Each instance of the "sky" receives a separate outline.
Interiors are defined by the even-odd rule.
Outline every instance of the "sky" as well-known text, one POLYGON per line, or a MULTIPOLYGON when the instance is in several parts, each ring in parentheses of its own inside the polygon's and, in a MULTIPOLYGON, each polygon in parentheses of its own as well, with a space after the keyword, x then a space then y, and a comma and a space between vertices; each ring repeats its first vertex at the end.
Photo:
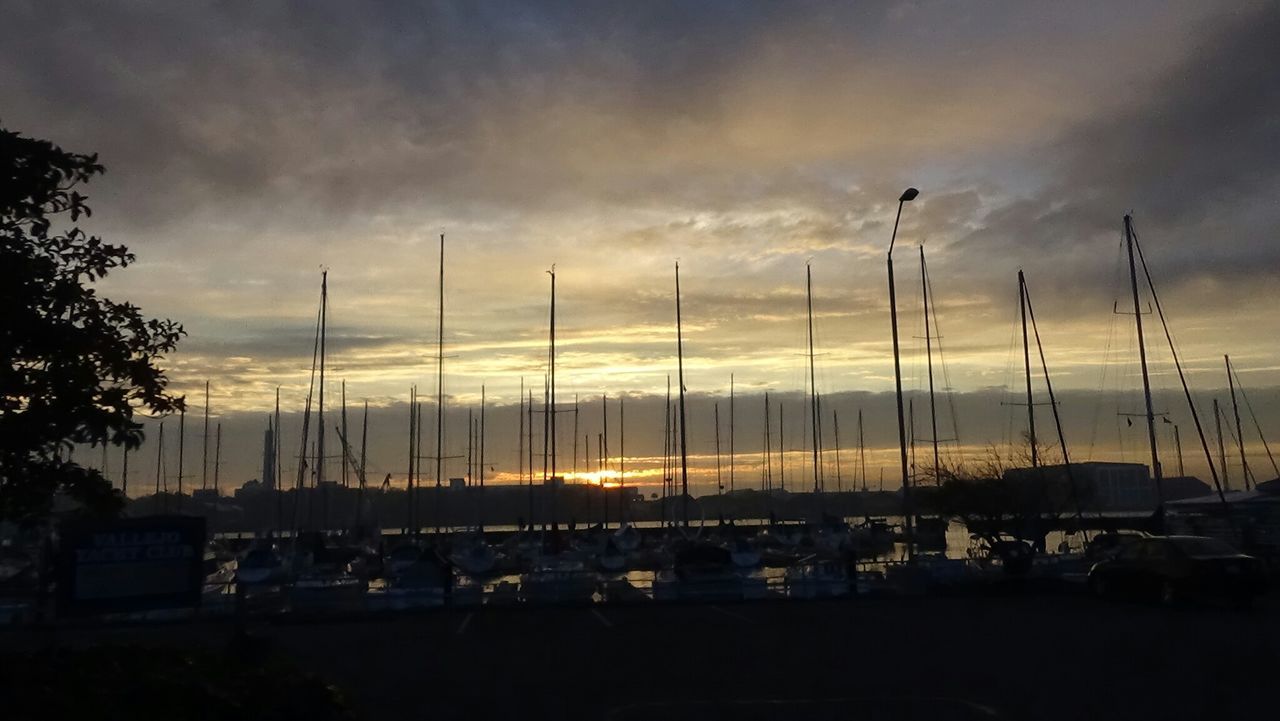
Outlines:
MULTIPOLYGON (((308 390, 321 269, 329 269, 327 391, 345 379, 351 406, 369 400, 377 469, 404 473, 408 388, 435 398, 439 236, 445 234, 444 376, 451 438, 467 438, 462 410, 485 397, 495 419, 488 456, 503 480, 514 474, 520 380, 538 388, 546 371, 550 268, 557 280, 557 399, 628 396, 637 470, 660 454, 666 378, 676 372, 674 266, 678 259, 695 478, 713 485, 714 403, 726 404, 732 375, 746 444, 758 464, 764 391, 790 400, 797 475, 806 442, 806 264, 812 269, 816 385, 849 441, 858 408, 866 408, 870 464, 894 477, 893 376, 884 260, 900 192, 913 185, 921 195, 904 208, 894 253, 907 390, 926 392, 919 247, 926 249, 941 356, 934 355, 943 436, 956 454, 981 455, 1021 434, 1013 415, 1021 386, 1016 270, 1025 270, 1055 389, 1063 391, 1068 440, 1099 458, 1141 459, 1142 428, 1119 423, 1142 406, 1121 222, 1132 217, 1214 448, 1212 397, 1227 401, 1222 355, 1230 353, 1264 429, 1280 427, 1277 293, 1280 289, 1280 85, 1275 82, 1280 9, 1275 3, 643 2, 117 3, 0 1, 0 124, 101 158, 108 171, 86 189, 95 212, 84 228, 137 253, 137 263, 100 283, 102 292, 183 324, 189 336, 166 362, 175 391, 188 394, 199 426, 208 379, 214 423, 226 423, 225 475, 236 483, 257 473, 257 439, 280 387, 288 444, 308 390)), ((1159 409, 1198 446, 1157 316, 1144 314, 1159 409)), ((1271 468, 1244 412, 1250 464, 1271 468)), ((1203 455, 1188 452, 1188 471, 1208 477, 1203 455)))

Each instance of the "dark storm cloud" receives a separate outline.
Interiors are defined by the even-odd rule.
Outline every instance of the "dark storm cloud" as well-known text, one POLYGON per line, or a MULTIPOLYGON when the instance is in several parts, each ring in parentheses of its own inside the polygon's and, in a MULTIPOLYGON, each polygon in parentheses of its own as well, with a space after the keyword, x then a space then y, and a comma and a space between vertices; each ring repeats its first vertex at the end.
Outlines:
POLYGON ((1014 307, 1013 272, 1025 265, 1048 336, 1082 365, 1104 355, 1112 306, 1108 286, 1121 212, 1133 208, 1160 282, 1177 283, 1201 362, 1229 344, 1263 368, 1275 365, 1259 336, 1267 317, 1240 318, 1238 296, 1274 287, 1275 169, 1275 104, 1265 39, 1275 28, 1275 5, 1225 11, 1200 3, 682 3, 518 2, 352 3, 7 3, 0 29, 0 113, 8 126, 102 155, 109 175, 90 187, 97 230, 138 250, 140 263, 103 290, 184 322, 193 333, 175 359, 188 386, 225 375, 223 407, 265 408, 276 385, 306 390, 320 264, 332 267, 331 363, 362 392, 385 400, 429 374, 435 330, 435 232, 450 230, 446 329, 449 387, 474 395, 480 383, 510 401, 519 376, 541 374, 547 317, 544 269, 559 263, 566 382, 654 391, 673 362, 671 261, 681 258, 692 386, 722 385, 735 367, 740 381, 775 388, 799 384, 804 261, 814 261, 818 337, 836 389, 888 387, 889 365, 883 254, 899 191, 910 182, 924 191, 903 216, 898 277, 903 326, 919 325, 915 243, 928 246, 938 310, 962 388, 988 385, 1014 307))
MULTIPOLYGON (((1149 239, 1147 253, 1167 283, 1207 277, 1243 284, 1273 282, 1280 267, 1273 239, 1280 220, 1280 208, 1272 199, 1280 186, 1280 84, 1275 83, 1276 38, 1280 36, 1280 4, 1243 7, 1211 23, 1202 32, 1186 58, 1151 81, 1114 98, 1111 110, 1072 127, 1041 156, 1051 180, 1041 192, 994 208, 956 247, 980 256, 1000 248, 1024 259, 1046 253, 1057 263, 1089 260, 1083 254, 1111 253, 1120 235, 1120 215, 1132 209, 1140 234, 1149 239)), ((1102 285, 1109 279, 1105 273, 1061 272, 1073 283, 1102 285)))

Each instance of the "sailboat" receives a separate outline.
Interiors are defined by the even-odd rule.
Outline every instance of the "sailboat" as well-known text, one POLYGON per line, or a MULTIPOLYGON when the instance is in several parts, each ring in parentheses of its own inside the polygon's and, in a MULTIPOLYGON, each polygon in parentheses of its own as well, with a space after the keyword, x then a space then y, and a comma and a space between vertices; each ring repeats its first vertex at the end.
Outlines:
POLYGON ((534 558, 532 568, 520 577, 519 595, 526 601, 539 602, 588 602, 595 595, 597 585, 595 574, 587 569, 584 558, 574 552, 566 550, 556 521, 555 490, 560 480, 557 474, 556 440, 555 363, 555 306, 556 274, 554 265, 547 272, 550 277, 550 309, 548 363, 544 431, 544 441, 549 452, 544 457, 544 488, 547 492, 550 532, 544 534, 541 552, 534 558))
MULTIPOLYGON (((926 351, 931 432, 932 462, 932 472, 936 486, 941 482, 941 471, 933 364, 933 331, 936 326, 936 313, 932 323, 930 317, 930 305, 933 300, 931 283, 926 263, 923 244, 919 250, 926 351)), ((937 551, 945 549, 946 543, 946 531, 949 524, 948 519, 941 517, 915 516, 914 521, 914 542, 918 548, 937 551)), ((914 441, 914 422, 912 436, 914 441)))
POLYGON ((449 558, 451 562, 466 574, 473 577, 486 575, 493 571, 498 561, 497 552, 485 541, 483 519, 484 457, 484 438, 485 390, 482 385, 481 394, 481 414, 478 428, 474 425, 469 432, 469 445, 468 458, 475 456, 478 462, 469 464, 474 470, 469 472, 477 491, 477 523, 474 531, 455 536, 452 543, 449 558))
POLYGON ((417 398, 416 386, 411 390, 409 437, 410 452, 407 490, 408 532, 413 538, 393 550, 386 560, 387 582, 382 600, 391 608, 409 608, 434 606, 443 604, 447 589, 452 585, 452 567, 442 555, 437 545, 441 536, 441 491, 443 428, 443 345, 445 236, 443 232, 439 236, 439 261, 437 371, 437 404, 436 489, 433 506, 435 529, 432 545, 425 545, 417 540, 422 522, 417 516, 417 493, 420 489, 421 463, 421 405, 417 398))

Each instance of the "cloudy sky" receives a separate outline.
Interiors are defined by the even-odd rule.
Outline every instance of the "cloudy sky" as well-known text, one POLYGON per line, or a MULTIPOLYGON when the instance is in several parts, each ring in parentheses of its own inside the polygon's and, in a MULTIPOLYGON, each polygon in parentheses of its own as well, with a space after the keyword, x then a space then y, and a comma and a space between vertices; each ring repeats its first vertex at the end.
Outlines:
MULTIPOLYGON (((330 273, 329 379, 386 416, 372 431, 379 469, 400 469, 409 385, 434 395, 438 235, 446 232, 445 383, 452 407, 476 405, 483 384, 496 420, 488 453, 499 470, 513 471, 520 378, 542 390, 550 267, 558 269, 559 398, 629 395, 637 457, 661 453, 661 395, 675 366, 673 263, 680 261, 688 388, 699 400, 689 421, 701 476, 714 441, 714 405, 735 378, 745 436, 758 462, 762 411, 761 392, 792 393, 786 446, 804 448, 801 396, 806 380, 805 263, 812 263, 818 390, 830 398, 847 448, 859 406, 868 408, 867 443, 892 464, 892 377, 884 257, 899 193, 910 184, 922 192, 904 211, 896 255, 907 388, 925 389, 918 247, 926 247, 943 356, 934 369, 962 411, 938 433, 976 451, 1019 434, 1011 409, 1021 378, 1014 349, 1018 267, 1026 271, 1055 384, 1074 399, 1067 439, 1101 457, 1141 458, 1142 434, 1118 427, 1118 413, 1140 410, 1131 315, 1127 316, 1121 217, 1131 211, 1199 403, 1225 396, 1221 354, 1230 352, 1264 426, 1278 427, 1280 316, 1271 305, 1280 290, 1280 83, 1276 83, 1280 10, 1275 3, 1138 2, 1116 3, 787 2, 77 3, 0 0, 0 123, 78 151, 98 151, 109 172, 87 188, 95 211, 87 229, 133 249, 139 262, 103 283, 104 292, 183 323, 190 336, 168 363, 176 389, 196 395, 210 379, 215 420, 228 424, 227 474, 238 481, 257 472, 252 439, 279 386, 288 415, 301 408, 308 381, 321 267, 330 273)), ((1177 388, 1156 316, 1146 316, 1157 391, 1177 388)), ((1203 454, 1192 459, 1190 414, 1171 392, 1164 409, 1184 430, 1188 472, 1204 473, 1203 454)), ((1270 468, 1245 414, 1252 463, 1270 468)), ((454 439, 465 439, 465 420, 450 420, 454 439)))

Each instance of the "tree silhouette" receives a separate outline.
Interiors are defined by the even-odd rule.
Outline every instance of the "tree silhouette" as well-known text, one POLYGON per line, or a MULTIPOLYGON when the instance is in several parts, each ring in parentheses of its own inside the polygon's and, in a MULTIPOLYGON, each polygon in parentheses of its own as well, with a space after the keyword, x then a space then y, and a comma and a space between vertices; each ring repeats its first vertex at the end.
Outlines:
POLYGON ((96 156, 67 153, 52 143, 0 128, 0 318, 0 447, 0 518, 27 522, 49 514, 55 496, 61 492, 95 513, 117 512, 124 500, 98 470, 79 466, 69 457, 73 444, 113 445, 137 448, 143 440, 142 425, 134 420, 134 413, 167 414, 183 407, 184 400, 166 392, 168 380, 158 364, 185 333, 179 323, 145 318, 136 306, 102 298, 92 284, 135 260, 126 247, 108 244, 73 225, 91 212, 77 188, 104 171, 96 156), (53 221, 68 217, 72 226, 61 230, 53 221))

